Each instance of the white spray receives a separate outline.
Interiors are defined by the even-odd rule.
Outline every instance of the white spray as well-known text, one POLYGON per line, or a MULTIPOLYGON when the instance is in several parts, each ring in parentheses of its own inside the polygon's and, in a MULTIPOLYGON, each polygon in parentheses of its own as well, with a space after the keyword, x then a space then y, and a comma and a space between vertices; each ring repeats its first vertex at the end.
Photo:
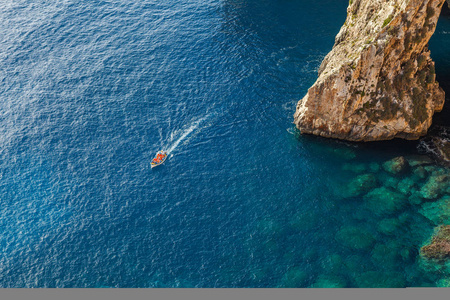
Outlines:
MULTIPOLYGON (((210 116, 208 115, 204 117, 197 120, 192 123, 190 127, 185 130, 184 131, 180 137, 168 148, 167 153, 169 154, 174 150, 175 150, 180 143, 191 133, 196 129, 197 129, 201 122, 202 122, 208 118, 210 116)), ((172 137, 173 139, 173 134, 172 137)))

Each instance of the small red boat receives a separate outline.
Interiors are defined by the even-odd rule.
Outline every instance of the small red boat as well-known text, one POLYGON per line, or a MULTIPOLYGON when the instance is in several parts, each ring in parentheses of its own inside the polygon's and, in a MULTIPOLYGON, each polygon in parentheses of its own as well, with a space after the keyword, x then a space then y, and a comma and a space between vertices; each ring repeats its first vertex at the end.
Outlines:
POLYGON ((168 155, 166 151, 161 150, 161 151, 158 152, 151 162, 151 168, 153 168, 160 165, 164 163, 167 158, 168 155))

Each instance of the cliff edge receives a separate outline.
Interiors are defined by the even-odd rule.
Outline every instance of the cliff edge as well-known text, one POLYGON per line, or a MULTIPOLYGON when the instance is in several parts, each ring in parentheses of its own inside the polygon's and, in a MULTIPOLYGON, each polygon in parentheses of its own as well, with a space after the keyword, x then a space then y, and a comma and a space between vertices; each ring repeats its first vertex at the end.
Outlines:
POLYGON ((430 57, 428 42, 434 31, 443 5, 446 0, 350 0, 346 20, 337 36, 332 50, 324 59, 319 69, 319 77, 303 99, 299 101, 294 118, 294 122, 301 132, 334 138, 356 141, 365 141, 386 140, 394 138, 416 139, 426 134, 431 123, 434 112, 442 110, 445 98, 444 93, 436 81, 434 63, 430 57))

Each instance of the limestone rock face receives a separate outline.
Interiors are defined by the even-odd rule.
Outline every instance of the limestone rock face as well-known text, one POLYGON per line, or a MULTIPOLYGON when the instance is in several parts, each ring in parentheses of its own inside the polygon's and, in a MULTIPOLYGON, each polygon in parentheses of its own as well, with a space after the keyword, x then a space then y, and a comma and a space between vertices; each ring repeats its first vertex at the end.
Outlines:
POLYGON ((435 79, 435 68, 428 49, 428 41, 434 32, 444 0, 350 0, 345 23, 336 37, 334 47, 324 59, 320 67, 318 79, 298 105, 294 117, 294 122, 301 132, 334 138, 356 141, 388 140, 394 138, 416 139, 425 134, 431 124, 433 113, 442 109, 445 100, 444 93, 435 79))
POLYGON ((432 141, 434 146, 435 146, 437 154, 440 159, 441 160, 447 164, 447 165, 450 164, 450 141, 447 139, 435 136, 436 137, 432 137, 432 141))
POLYGON ((431 243, 421 248, 421 253, 425 258, 443 260, 450 257, 450 226, 441 226, 437 228, 437 233, 433 237, 431 243))

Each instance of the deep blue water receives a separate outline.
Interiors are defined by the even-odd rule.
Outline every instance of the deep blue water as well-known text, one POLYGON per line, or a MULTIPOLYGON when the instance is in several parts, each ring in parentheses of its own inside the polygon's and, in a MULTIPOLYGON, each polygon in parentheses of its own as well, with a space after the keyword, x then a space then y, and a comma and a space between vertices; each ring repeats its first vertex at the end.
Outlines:
MULTIPOLYGON (((292 123, 296 104, 317 78, 317 70, 345 19, 348 1, 260 0, 104 1, 10 1, 0 8, 0 199, 0 287, 301 287, 318 286, 373 287, 434 286, 448 275, 446 267, 424 266, 418 251, 431 235, 435 224, 418 212, 422 207, 408 204, 393 213, 375 209, 360 198, 344 199, 346 185, 360 172, 372 172, 385 185, 404 179, 391 177, 378 166, 398 155, 409 156, 419 153, 417 142, 392 141, 386 143, 354 144, 299 135, 292 123), (163 166, 151 170, 150 161, 159 149, 170 150, 170 157, 163 166), (384 220, 393 220, 395 229, 387 233, 378 229, 384 220), (359 246, 355 247, 345 242, 347 233, 359 246), (363 231, 363 237, 351 233, 355 227, 363 231)), ((440 41, 450 42, 450 20, 443 18, 430 45, 440 78, 448 78, 442 65, 448 56, 440 41)))

